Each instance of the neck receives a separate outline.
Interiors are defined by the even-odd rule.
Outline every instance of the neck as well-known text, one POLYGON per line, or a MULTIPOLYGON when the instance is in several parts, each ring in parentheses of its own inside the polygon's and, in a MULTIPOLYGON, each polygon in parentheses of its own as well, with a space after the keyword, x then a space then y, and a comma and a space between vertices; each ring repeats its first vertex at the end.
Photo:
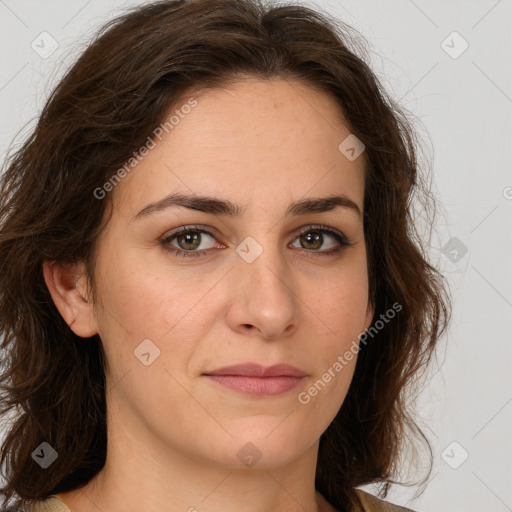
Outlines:
POLYGON ((260 458, 252 467, 250 456, 256 453, 256 449, 248 444, 246 466, 239 460, 228 462, 230 453, 225 455, 225 463, 199 456, 182 443, 171 447, 154 436, 149 436, 141 424, 119 421, 109 425, 107 457, 104 467, 85 487, 57 495, 74 512, 120 511, 127 512, 197 512, 201 511, 216 512, 244 511, 249 512, 335 512, 334 508, 315 490, 314 482, 318 450, 318 441, 297 457, 283 462, 282 454, 276 458, 273 453, 265 460, 264 448, 260 458), (122 425, 130 425, 129 431, 122 425))

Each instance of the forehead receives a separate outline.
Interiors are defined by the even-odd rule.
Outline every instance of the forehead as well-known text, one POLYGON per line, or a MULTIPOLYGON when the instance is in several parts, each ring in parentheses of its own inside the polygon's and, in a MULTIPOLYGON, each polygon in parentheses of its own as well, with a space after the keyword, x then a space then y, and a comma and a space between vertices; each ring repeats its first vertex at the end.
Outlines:
POLYGON ((198 193, 221 197, 246 206, 256 200, 260 208, 289 202, 310 195, 316 196, 339 192, 351 196, 361 208, 364 191, 364 154, 351 162, 338 147, 352 132, 344 119, 342 109, 330 95, 301 82, 282 79, 265 80, 244 79, 221 89, 202 90, 185 94, 163 120, 173 119, 160 139, 153 138, 155 144, 114 190, 115 202, 127 215, 135 214, 135 210, 172 192, 198 193))

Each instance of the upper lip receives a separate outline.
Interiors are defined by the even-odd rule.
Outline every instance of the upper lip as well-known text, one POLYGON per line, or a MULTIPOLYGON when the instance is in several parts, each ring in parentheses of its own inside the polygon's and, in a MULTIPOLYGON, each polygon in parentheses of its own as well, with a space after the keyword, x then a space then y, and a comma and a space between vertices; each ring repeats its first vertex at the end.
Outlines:
POLYGON ((303 377, 307 375, 306 373, 293 366, 286 364, 278 364, 267 367, 254 363, 244 363, 235 365, 227 366, 205 373, 205 375, 232 375, 258 377, 271 377, 282 376, 303 377))

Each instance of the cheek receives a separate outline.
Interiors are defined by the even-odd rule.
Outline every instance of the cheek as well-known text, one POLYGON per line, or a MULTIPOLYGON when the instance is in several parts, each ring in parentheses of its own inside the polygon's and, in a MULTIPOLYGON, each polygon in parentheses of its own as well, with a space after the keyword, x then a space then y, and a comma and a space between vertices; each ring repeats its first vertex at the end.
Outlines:
POLYGON ((197 290, 197 286, 192 286, 190 281, 186 279, 178 272, 173 272, 170 276, 165 274, 164 269, 158 268, 139 262, 136 257, 130 258, 125 257, 117 259, 115 253, 104 260, 116 261, 116 264, 108 264, 97 271, 100 276, 99 293, 107 314, 106 323, 116 322, 134 337, 147 336, 151 335, 160 337, 162 333, 171 329, 183 315, 195 296, 193 292, 197 290))
POLYGON ((318 288, 316 293, 307 295, 307 301, 312 311, 310 323, 318 360, 317 373, 299 398, 299 404, 310 409, 310 413, 328 418, 337 412, 345 397, 352 379, 359 351, 359 335, 364 331, 368 305, 368 284, 364 257, 351 266, 347 265, 318 288))
POLYGON ((122 260, 112 256, 104 260, 119 262, 115 265, 105 265, 102 269, 98 268, 99 281, 98 291, 102 305, 98 309, 98 330, 101 338, 104 342, 107 357, 113 361, 118 374, 140 364, 134 356, 143 342, 158 355, 154 365, 178 368, 190 359, 197 341, 203 338, 210 325, 204 303, 205 287, 212 287, 213 283, 206 284, 200 279, 188 273, 175 271, 166 272, 165 268, 154 268, 150 265, 139 265, 135 259, 126 258, 122 260), (145 340, 150 340, 154 347, 145 340))
POLYGON ((363 330, 368 306, 368 280, 366 270, 366 263, 363 257, 358 259, 354 258, 354 264, 340 265, 338 269, 318 280, 315 286, 314 281, 308 281, 308 293, 304 293, 304 301, 314 312, 318 316, 317 323, 322 332, 333 346, 338 348, 363 330))

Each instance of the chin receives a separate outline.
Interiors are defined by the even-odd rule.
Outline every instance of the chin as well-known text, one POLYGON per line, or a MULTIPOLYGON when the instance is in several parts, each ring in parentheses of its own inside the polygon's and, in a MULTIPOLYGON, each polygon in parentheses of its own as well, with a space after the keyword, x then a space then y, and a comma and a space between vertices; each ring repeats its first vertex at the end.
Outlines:
POLYGON ((253 434, 246 430, 245 435, 235 435, 224 443, 217 444, 213 450, 213 455, 218 465, 222 465, 231 470, 237 470, 270 469, 285 466, 295 460, 310 447, 312 443, 307 443, 304 439, 300 439, 296 436, 291 436, 289 431, 283 431, 283 435, 275 435, 275 428, 279 424, 274 421, 272 426, 263 433, 259 432, 253 434))

